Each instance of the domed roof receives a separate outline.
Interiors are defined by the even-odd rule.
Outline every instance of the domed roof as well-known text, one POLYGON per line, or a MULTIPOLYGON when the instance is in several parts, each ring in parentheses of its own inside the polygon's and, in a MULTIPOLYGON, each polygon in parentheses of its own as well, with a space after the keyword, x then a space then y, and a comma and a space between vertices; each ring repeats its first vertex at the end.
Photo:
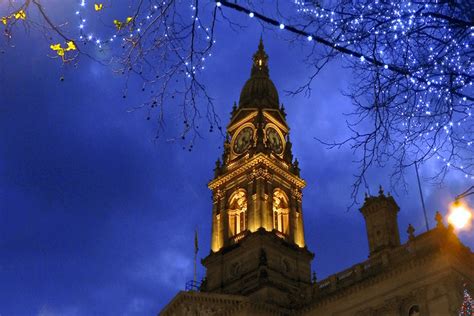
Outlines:
POLYGON ((242 89, 240 96, 239 105, 240 108, 254 108, 256 107, 273 108, 279 109, 279 98, 277 90, 274 84, 269 77, 268 60, 268 55, 265 53, 262 39, 260 39, 260 43, 257 51, 253 57, 253 64, 251 72, 251 76, 242 89))

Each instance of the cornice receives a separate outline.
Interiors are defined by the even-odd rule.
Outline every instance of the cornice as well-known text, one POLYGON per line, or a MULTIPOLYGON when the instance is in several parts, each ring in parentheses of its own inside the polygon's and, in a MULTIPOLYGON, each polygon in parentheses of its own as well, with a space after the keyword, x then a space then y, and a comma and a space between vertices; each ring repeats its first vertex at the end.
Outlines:
POLYGON ((221 294, 220 293, 192 292, 180 291, 170 303, 162 310, 160 314, 168 314, 172 315, 181 304, 186 301, 193 301, 206 303, 217 304, 222 304, 227 305, 227 309, 231 306, 237 306, 242 303, 246 301, 245 297, 239 295, 221 294))
MULTIPOLYGON (((357 281, 352 284, 320 297, 314 297, 312 302, 307 306, 302 308, 299 312, 307 312, 326 305, 330 303, 341 299, 355 292, 363 291, 365 289, 378 283, 394 278, 398 277, 401 273, 409 271, 413 269, 424 267, 426 266, 428 262, 433 261, 440 258, 440 251, 436 251, 420 257, 412 257, 400 264, 387 266, 377 274, 357 281)), ((440 268, 441 271, 447 271, 453 266, 440 268)), ((327 278, 317 283, 321 283, 331 278, 331 276, 327 278)), ((338 276, 336 274, 332 276, 338 276)))
POLYGON ((247 161, 243 163, 240 167, 226 174, 220 176, 215 179, 211 180, 208 184, 208 188, 212 190, 229 181, 234 178, 259 165, 262 164, 274 171, 274 172, 293 184, 299 189, 305 188, 306 183, 304 180, 296 176, 285 170, 279 166, 274 162, 262 153, 258 153, 247 161))
POLYGON ((279 237, 275 234, 275 230, 271 231, 267 231, 263 228, 260 228, 254 232, 247 231, 244 237, 240 243, 232 244, 221 248, 215 252, 211 251, 209 255, 202 259, 201 263, 203 263, 209 260, 221 260, 220 258, 224 255, 237 248, 246 249, 247 245, 252 245, 252 243, 262 244, 266 244, 265 240, 278 243, 279 246, 287 247, 296 252, 297 256, 306 256, 310 258, 311 261, 314 257, 314 253, 308 250, 307 246, 301 247, 294 243, 279 237))
POLYGON ((233 315, 238 311, 243 311, 250 308, 250 309, 270 313, 277 315, 288 315, 288 310, 280 307, 276 307, 268 304, 251 301, 248 297, 240 295, 235 295, 219 293, 201 292, 190 292, 180 291, 177 295, 162 311, 160 314, 171 315, 175 314, 178 308, 185 302, 191 302, 194 304, 205 304, 210 306, 214 306, 221 309, 220 311, 216 311, 216 315, 233 315))

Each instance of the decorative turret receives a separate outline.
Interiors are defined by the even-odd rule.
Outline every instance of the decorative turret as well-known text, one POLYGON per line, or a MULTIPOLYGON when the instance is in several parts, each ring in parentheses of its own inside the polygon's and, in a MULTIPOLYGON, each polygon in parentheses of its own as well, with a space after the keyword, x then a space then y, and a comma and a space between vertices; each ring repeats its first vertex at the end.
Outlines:
POLYGON ((383 188, 380 185, 379 196, 366 196, 364 204, 360 210, 365 219, 370 252, 370 256, 375 255, 383 250, 399 246, 400 242, 397 215, 399 208, 392 196, 384 194, 383 188))
POLYGON ((263 40, 261 36, 257 52, 254 54, 253 59, 253 66, 251 72, 252 77, 259 76, 264 76, 268 77, 269 75, 268 64, 268 56, 264 50, 263 40))

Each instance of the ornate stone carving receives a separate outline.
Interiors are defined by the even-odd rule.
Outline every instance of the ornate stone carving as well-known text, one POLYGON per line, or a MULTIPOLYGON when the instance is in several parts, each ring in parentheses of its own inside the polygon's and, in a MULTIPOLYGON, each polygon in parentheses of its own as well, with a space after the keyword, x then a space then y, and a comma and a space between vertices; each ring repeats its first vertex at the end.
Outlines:
POLYGON ((306 185, 305 181, 284 169, 282 166, 262 153, 258 153, 250 159, 232 171, 224 174, 213 180, 208 183, 208 187, 212 190, 222 185, 224 185, 229 181, 243 174, 248 174, 250 169, 259 168, 263 165, 274 173, 278 175, 290 183, 301 189, 306 185))
POLYGON ((259 178, 262 178, 267 180, 271 180, 272 178, 272 176, 268 170, 268 169, 260 167, 256 167, 258 168, 253 168, 253 169, 249 175, 248 174, 248 179, 251 180, 259 178))
POLYGON ((214 191, 213 198, 213 202, 216 203, 224 196, 224 192, 219 188, 218 188, 214 191))
POLYGON ((292 197, 299 202, 303 201, 302 200, 302 194, 301 190, 297 189, 298 188, 293 188, 291 194, 292 192, 292 197))

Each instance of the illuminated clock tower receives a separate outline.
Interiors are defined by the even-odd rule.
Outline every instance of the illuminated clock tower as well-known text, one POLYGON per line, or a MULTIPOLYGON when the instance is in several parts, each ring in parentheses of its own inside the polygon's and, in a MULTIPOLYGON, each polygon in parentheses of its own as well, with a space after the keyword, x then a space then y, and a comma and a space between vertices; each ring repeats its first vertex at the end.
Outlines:
POLYGON ((208 185, 213 194, 211 254, 202 261, 207 269, 206 285, 204 290, 208 292, 243 295, 281 304, 286 305, 296 297, 304 296, 311 283, 310 263, 314 255, 306 249, 303 226, 302 193, 305 182, 301 179, 297 160, 293 160, 289 131, 283 106, 280 106, 278 93, 269 76, 268 59, 261 40, 258 49, 254 55, 251 76, 242 89, 238 106, 234 105, 227 133, 222 159, 217 160, 214 179, 208 185))

